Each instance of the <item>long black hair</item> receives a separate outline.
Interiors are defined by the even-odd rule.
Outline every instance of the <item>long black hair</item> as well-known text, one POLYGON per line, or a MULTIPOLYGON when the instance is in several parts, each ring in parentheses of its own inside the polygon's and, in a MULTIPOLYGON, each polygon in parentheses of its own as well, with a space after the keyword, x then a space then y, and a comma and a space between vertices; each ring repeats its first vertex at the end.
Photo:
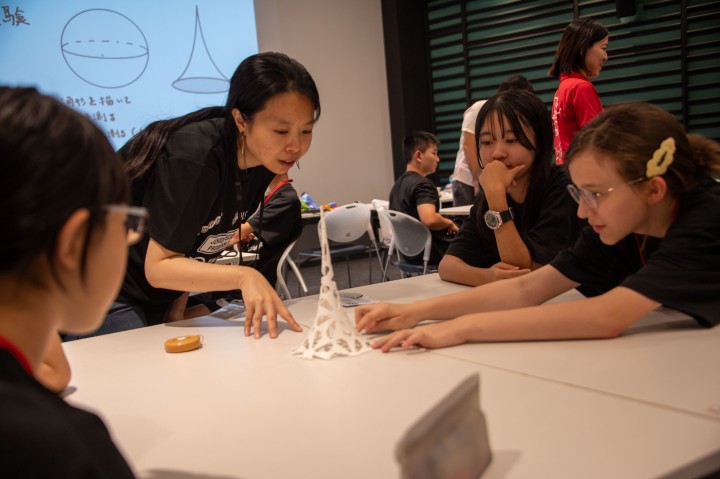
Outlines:
MULTIPOLYGON (((540 99, 533 93, 526 90, 511 89, 498 92, 484 103, 478 115, 475 126, 475 135, 478 161, 481 161, 479 149, 480 133, 485 120, 493 114, 498 114, 501 132, 492 132, 493 137, 503 137, 506 130, 511 129, 521 145, 535 153, 535 157, 530 172, 530 178, 522 215, 515 223, 521 236, 525 237, 528 229, 536 223, 541 211, 542 198, 550 175, 550 168, 553 149, 553 134, 550 113, 540 99), (525 129, 531 129, 532 139, 527 134, 525 129)), ((481 206, 478 210, 478 225, 484 224, 484 213, 489 209, 487 201, 481 189, 481 206)), ((489 236, 494 236, 488 228, 479 228, 489 236)))
POLYGON ((0 167, 4 173, 0 177, 0 223, 2 227, 0 238, 0 273, 8 272, 34 284, 41 285, 34 266, 41 255, 45 255, 52 273, 57 278, 53 257, 59 232, 69 217, 78 209, 85 208, 90 211, 82 259, 82 272, 85 272, 87 249, 93 234, 105 225, 106 213, 103 208, 111 204, 126 204, 129 198, 128 181, 120 161, 103 132, 84 116, 52 98, 40 94, 33 88, 16 88, 0 87, 0 167))
POLYGON ((595 43, 608 37, 609 33, 607 28, 600 22, 592 18, 578 18, 569 23, 566 27, 557 48, 554 59, 548 73, 549 76, 559 77, 561 73, 568 74, 575 72, 582 72, 586 69, 585 60, 585 55, 590 47, 595 43))
POLYGON ((269 99, 278 93, 289 92, 299 92, 311 100, 315 111, 315 121, 319 118, 321 109, 318 90, 313 79, 303 65, 284 54, 275 52, 267 52, 253 55, 242 61, 230 79, 230 86, 225 107, 209 107, 173 119, 157 121, 150 124, 132 139, 126 154, 126 169, 131 179, 138 178, 151 168, 173 132, 188 124, 212 118, 225 118, 225 137, 231 148, 237 149, 238 131, 232 116, 232 110, 237 108, 247 122, 251 122, 258 111, 262 110, 269 99))

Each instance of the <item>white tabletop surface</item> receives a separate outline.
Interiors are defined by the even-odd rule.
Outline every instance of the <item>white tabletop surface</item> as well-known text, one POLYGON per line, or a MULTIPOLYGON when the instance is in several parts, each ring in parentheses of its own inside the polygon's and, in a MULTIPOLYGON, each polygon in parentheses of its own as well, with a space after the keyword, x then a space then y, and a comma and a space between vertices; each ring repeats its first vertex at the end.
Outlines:
POLYGON ((470 212, 472 205, 463 205, 465 206, 449 207, 440 207, 439 213, 444 216, 468 216, 470 212))
MULTIPOLYGON (((483 478, 564 477, 656 477, 720 452, 720 416, 707 408, 719 401, 717 374, 702 364, 719 364, 709 345, 718 341, 716 331, 696 329, 674 315, 664 326, 644 326, 616 340, 486 344, 467 345, 438 351, 419 350, 386 354, 375 351, 356 357, 328 360, 301 360, 289 353, 305 336, 283 328, 277 340, 244 338, 242 322, 207 317, 67 343, 63 344, 74 371, 69 402, 98 411, 139 476, 148 478, 399 477, 393 448, 408 427, 468 374, 481 373, 481 406, 487 417, 494 459, 483 478), (202 333, 205 342, 200 350, 176 354, 164 353, 163 344, 169 337, 202 333)), ((436 274, 353 289, 372 299, 403 302, 465 289, 440 280, 436 274)), ((314 318, 317 297, 289 301, 294 317, 308 330, 314 318)))

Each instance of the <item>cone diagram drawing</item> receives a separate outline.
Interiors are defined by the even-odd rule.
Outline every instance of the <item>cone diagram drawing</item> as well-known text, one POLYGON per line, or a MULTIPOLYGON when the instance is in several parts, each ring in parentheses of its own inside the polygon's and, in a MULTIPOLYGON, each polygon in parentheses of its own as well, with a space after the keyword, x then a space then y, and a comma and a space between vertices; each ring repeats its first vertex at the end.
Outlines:
POLYGON ((319 236, 322 253, 321 260, 321 285, 317 311, 314 323, 303 343, 292 351, 293 355, 307 359, 317 358, 328 359, 339 356, 353 356, 371 351, 370 340, 356 331, 354 327, 354 321, 346 315, 342 308, 335 281, 333 279, 334 275, 329 250, 324 214, 322 210, 319 225, 319 236))

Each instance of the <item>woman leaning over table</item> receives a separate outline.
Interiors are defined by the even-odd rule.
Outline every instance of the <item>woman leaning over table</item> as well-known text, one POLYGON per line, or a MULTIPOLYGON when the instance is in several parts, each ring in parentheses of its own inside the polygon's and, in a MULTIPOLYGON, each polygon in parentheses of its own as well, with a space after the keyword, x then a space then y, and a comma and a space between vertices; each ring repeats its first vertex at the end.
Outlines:
POLYGON ((573 183, 568 189, 578 204, 578 215, 590 222, 572 248, 559 254, 550 264, 521 277, 485 285, 457 294, 405 305, 381 303, 356 308, 357 330, 399 329, 411 327, 424 319, 453 320, 396 332, 375 342, 374 346, 387 351, 397 345, 407 348, 415 344, 434 348, 474 341, 502 341, 616 337, 627 327, 662 305, 693 316, 700 326, 711 327, 720 323, 720 184, 711 176, 720 174, 720 145, 699 135, 686 135, 682 127, 672 115, 651 104, 632 103, 608 108, 578 134, 568 151, 568 167, 573 183), (544 305, 546 301, 580 285, 597 295, 590 298, 544 305))
MULTIPOLYGON (((0 237, 0 467, 2 478, 131 478, 133 473, 114 444, 108 430, 97 415, 71 406, 39 381, 44 362, 65 362, 58 339, 58 331, 85 334, 97 328, 120 286, 127 258, 127 243, 140 235, 145 214, 142 209, 128 207, 129 189, 121 164, 104 135, 91 121, 57 101, 30 88, 0 88, 0 165, 4 174, 0 177, 0 222, 2 226, 0 237), (55 347, 57 355, 48 354, 55 347)), ((61 379, 58 388, 63 388, 68 379, 61 379)))
POLYGON ((483 170, 479 177, 480 193, 473 207, 440 263, 438 273, 443 280, 474 286, 522 275, 547 263, 561 250, 572 244, 579 234, 581 223, 574 214, 574 204, 566 189, 568 182, 567 176, 561 167, 551 166, 552 148, 552 130, 549 112, 540 99, 529 91, 513 89, 497 93, 484 104, 479 113, 475 127, 479 162, 483 170))
POLYGON ((147 238, 131 249, 127 273, 120 294, 111 309, 100 333, 134 328, 162 322, 171 304, 185 292, 241 290, 247 314, 244 333, 259 338, 262 316, 267 316, 270 337, 277 337, 276 315, 283 317, 296 332, 301 329, 267 280, 257 271, 249 267, 213 264, 241 226, 262 202, 265 190, 275 175, 287 173, 309 149, 314 126, 320 114, 319 95, 312 77, 301 64, 281 53, 261 53, 246 58, 232 75, 226 106, 202 109, 179 118, 152 123, 120 150, 132 181, 132 202, 147 208, 152 219, 147 238))
POLYGON ((565 29, 557 49, 554 60, 548 74, 559 78, 560 83, 553 100, 552 114, 556 163, 563 164, 565 152, 576 133, 603 109, 600 99, 590 79, 599 76, 604 64, 608 59, 607 50, 609 37, 607 28, 596 20, 589 18, 581 18, 572 21, 565 29))

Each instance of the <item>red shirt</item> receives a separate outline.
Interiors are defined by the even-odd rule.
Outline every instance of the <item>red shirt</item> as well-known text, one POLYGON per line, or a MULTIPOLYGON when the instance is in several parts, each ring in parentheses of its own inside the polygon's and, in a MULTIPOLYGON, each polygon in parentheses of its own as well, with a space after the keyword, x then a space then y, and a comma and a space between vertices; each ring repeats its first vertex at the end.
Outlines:
POLYGON ((603 110, 599 97, 593 85, 588 78, 581 74, 574 72, 570 74, 560 74, 560 84, 555 94, 552 109, 552 116, 554 135, 554 143, 556 164, 564 164, 564 154, 575 135, 581 128, 603 110))

